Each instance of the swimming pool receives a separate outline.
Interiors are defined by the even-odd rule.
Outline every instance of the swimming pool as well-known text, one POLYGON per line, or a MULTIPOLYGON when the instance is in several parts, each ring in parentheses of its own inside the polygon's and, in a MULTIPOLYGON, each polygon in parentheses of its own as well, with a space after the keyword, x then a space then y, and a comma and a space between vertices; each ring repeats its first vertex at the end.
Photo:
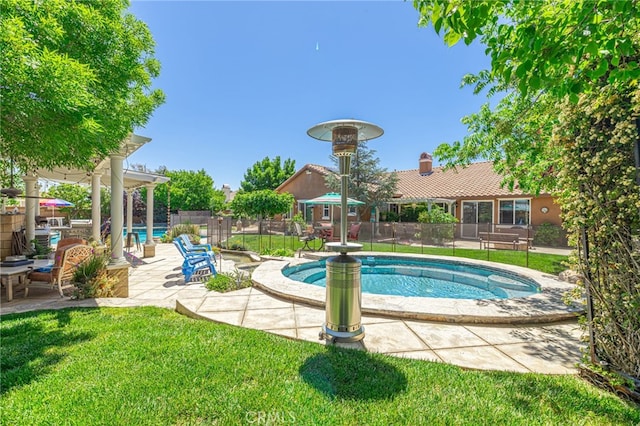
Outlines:
MULTIPOLYGON (((502 299, 526 297, 540 292, 540 287, 534 280, 502 269, 456 261, 449 261, 442 259, 418 259, 378 256, 353 256, 362 261, 361 274, 362 293, 416 297, 464 299, 502 299)), ((285 276, 293 280, 322 287, 326 287, 326 259, 283 268, 282 272, 285 276)))
MULTIPOLYGON (((357 254, 362 257, 377 256, 417 260, 438 260, 499 270, 504 273, 511 274, 526 278, 536 283, 539 292, 525 297, 515 297, 504 299, 471 299, 424 297, 409 297, 397 295, 362 293, 362 314, 408 320, 418 320, 453 323, 476 324, 536 324, 572 320, 584 312, 584 302, 580 301, 567 304, 565 298, 566 293, 575 289, 575 285, 561 281, 555 276, 528 268, 512 265, 506 265, 482 260, 454 258, 447 256, 441 256, 401 253, 381 253, 363 251, 357 254)), ((294 280, 282 274, 284 269, 313 262, 309 259, 297 258, 286 258, 281 260, 271 260, 263 262, 252 274, 252 279, 257 290, 284 299, 316 307, 325 308, 327 288, 294 280)), ((314 261, 334 255, 330 253, 314 253, 314 261)))
MULTIPOLYGON (((133 227, 131 232, 137 232, 139 236, 141 245, 146 242, 146 228, 139 228, 133 227)), ((162 237, 168 230, 165 228, 155 228, 154 226, 153 233, 153 237, 158 238, 162 237)), ((51 244, 53 245, 57 244, 60 239, 60 231, 51 231, 51 244)), ((126 229, 123 232, 123 237, 126 237, 127 232, 126 229)))
MULTIPOLYGON (((146 242, 146 227, 139 228, 133 227, 131 232, 137 232, 139 236, 140 240, 141 245, 142 244, 146 242)), ((154 226, 153 231, 153 238, 159 238, 163 236, 167 231, 167 229, 165 228, 155 228, 154 226)), ((126 228, 123 232, 123 237, 126 237, 127 233, 126 228)))

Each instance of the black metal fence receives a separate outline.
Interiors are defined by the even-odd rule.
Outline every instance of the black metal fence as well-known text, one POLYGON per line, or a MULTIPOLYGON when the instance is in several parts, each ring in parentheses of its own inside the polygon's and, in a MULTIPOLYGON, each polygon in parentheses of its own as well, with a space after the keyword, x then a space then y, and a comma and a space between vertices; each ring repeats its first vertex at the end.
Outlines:
MULTIPOLYGON (((363 249, 374 249, 374 244, 388 244, 392 246, 386 250, 394 251, 394 246, 403 246, 460 248, 529 250, 537 247, 568 248, 567 233, 559 226, 547 224, 536 226, 509 226, 493 224, 431 224, 411 222, 362 222, 356 240, 363 245, 363 249)), ((240 250, 249 240, 256 241, 248 236, 260 235, 259 246, 270 249, 285 248, 296 250, 295 238, 285 238, 289 236, 299 236, 293 221, 289 219, 283 220, 253 220, 249 219, 233 220, 228 217, 222 218, 209 218, 207 226, 207 242, 220 246, 233 239, 233 244, 240 250)), ((315 233, 320 240, 320 229, 326 230, 330 226, 333 236, 332 241, 339 241, 340 223, 318 225, 300 224, 303 233, 315 233)))

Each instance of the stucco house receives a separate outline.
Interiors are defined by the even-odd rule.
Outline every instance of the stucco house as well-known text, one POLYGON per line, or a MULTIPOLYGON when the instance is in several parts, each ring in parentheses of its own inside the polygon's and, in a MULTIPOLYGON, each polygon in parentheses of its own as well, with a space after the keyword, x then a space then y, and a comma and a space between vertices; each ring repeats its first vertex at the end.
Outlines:
MULTIPOLYGON (((502 228, 534 228, 544 223, 561 226, 560 209, 550 194, 533 195, 525 193, 517 188, 511 191, 507 188, 501 186, 502 177, 495 172, 491 162, 477 162, 466 167, 446 170, 442 167, 434 167, 431 154, 424 152, 419 156, 416 169, 396 171, 399 179, 397 191, 386 207, 379 213, 382 220, 386 219, 386 215, 400 218, 403 208, 410 208, 420 203, 439 205, 458 219, 460 224, 459 237, 466 238, 477 238, 479 231, 487 230, 488 225, 498 232, 502 228)), ((325 184, 325 176, 336 172, 327 167, 307 163, 275 190, 279 192, 289 192, 295 197, 296 203, 291 214, 301 212, 308 222, 331 220, 332 206, 306 206, 305 201, 321 195, 329 191, 325 184)), ((363 211, 360 220, 369 220, 368 211, 363 211)), ((339 220, 339 208, 336 208, 335 218, 339 220)), ((350 220, 355 220, 355 215, 351 214, 350 220)))

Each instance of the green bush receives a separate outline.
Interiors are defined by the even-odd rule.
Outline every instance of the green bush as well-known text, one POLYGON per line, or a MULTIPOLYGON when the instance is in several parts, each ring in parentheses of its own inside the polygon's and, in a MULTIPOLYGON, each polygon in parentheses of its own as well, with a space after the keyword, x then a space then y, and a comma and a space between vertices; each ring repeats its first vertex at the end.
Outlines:
POLYGON ((558 246, 561 235, 560 227, 549 223, 543 223, 537 227, 534 237, 534 244, 542 246, 558 246))
POLYGON ((109 297, 113 296, 113 290, 117 282, 117 278, 108 276, 106 268, 109 258, 103 254, 101 255, 94 255, 90 257, 78 266, 75 271, 73 277, 73 283, 75 287, 73 294, 73 298, 77 299, 81 299, 97 297, 109 297))
POLYGON ((167 234, 164 234, 161 238, 161 242, 171 242, 178 236, 183 234, 187 234, 192 242, 192 243, 196 244, 200 244, 200 226, 198 225, 187 223, 182 223, 184 224, 179 224, 172 227, 167 234))
POLYGON ((33 239, 30 241, 33 245, 33 249, 27 255, 28 258, 46 258, 52 251, 52 247, 42 245, 37 239, 33 239))
POLYGON ((294 257, 296 253, 292 250, 287 248, 276 248, 270 249, 268 248, 264 248, 260 253, 262 255, 274 256, 285 257, 294 257))
POLYGON ((433 205, 430 211, 423 211, 418 215, 418 220, 421 224, 421 234, 416 236, 422 239, 422 242, 428 244, 442 244, 444 241, 453 240, 455 228, 452 224, 458 222, 456 217, 444 211, 444 209, 437 205, 433 205))
POLYGON ((245 246, 240 243, 236 243, 228 244, 227 242, 223 242, 220 248, 223 249, 238 251, 246 251, 248 250, 245 246))
POLYGON ((205 287, 210 290, 218 292, 228 292, 252 286, 251 274, 241 271, 236 268, 230 272, 219 273, 209 278, 209 280, 205 283, 205 287))

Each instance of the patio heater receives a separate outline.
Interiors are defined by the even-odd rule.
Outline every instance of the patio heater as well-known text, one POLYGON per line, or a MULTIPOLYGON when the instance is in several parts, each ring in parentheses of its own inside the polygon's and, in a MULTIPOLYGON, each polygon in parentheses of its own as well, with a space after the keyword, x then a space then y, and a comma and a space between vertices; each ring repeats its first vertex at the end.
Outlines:
POLYGON ((339 159, 339 172, 341 180, 341 203, 340 242, 327 243, 326 248, 340 254, 326 260, 326 321, 323 325, 319 337, 332 343, 358 341, 364 338, 364 328, 361 324, 361 260, 348 255, 349 252, 357 251, 363 248, 361 244, 347 242, 347 214, 348 182, 350 171, 351 156, 356 152, 358 142, 374 139, 382 135, 383 131, 380 127, 367 122, 350 119, 341 119, 318 124, 309 129, 307 133, 310 137, 323 141, 332 141, 332 153, 339 159))

